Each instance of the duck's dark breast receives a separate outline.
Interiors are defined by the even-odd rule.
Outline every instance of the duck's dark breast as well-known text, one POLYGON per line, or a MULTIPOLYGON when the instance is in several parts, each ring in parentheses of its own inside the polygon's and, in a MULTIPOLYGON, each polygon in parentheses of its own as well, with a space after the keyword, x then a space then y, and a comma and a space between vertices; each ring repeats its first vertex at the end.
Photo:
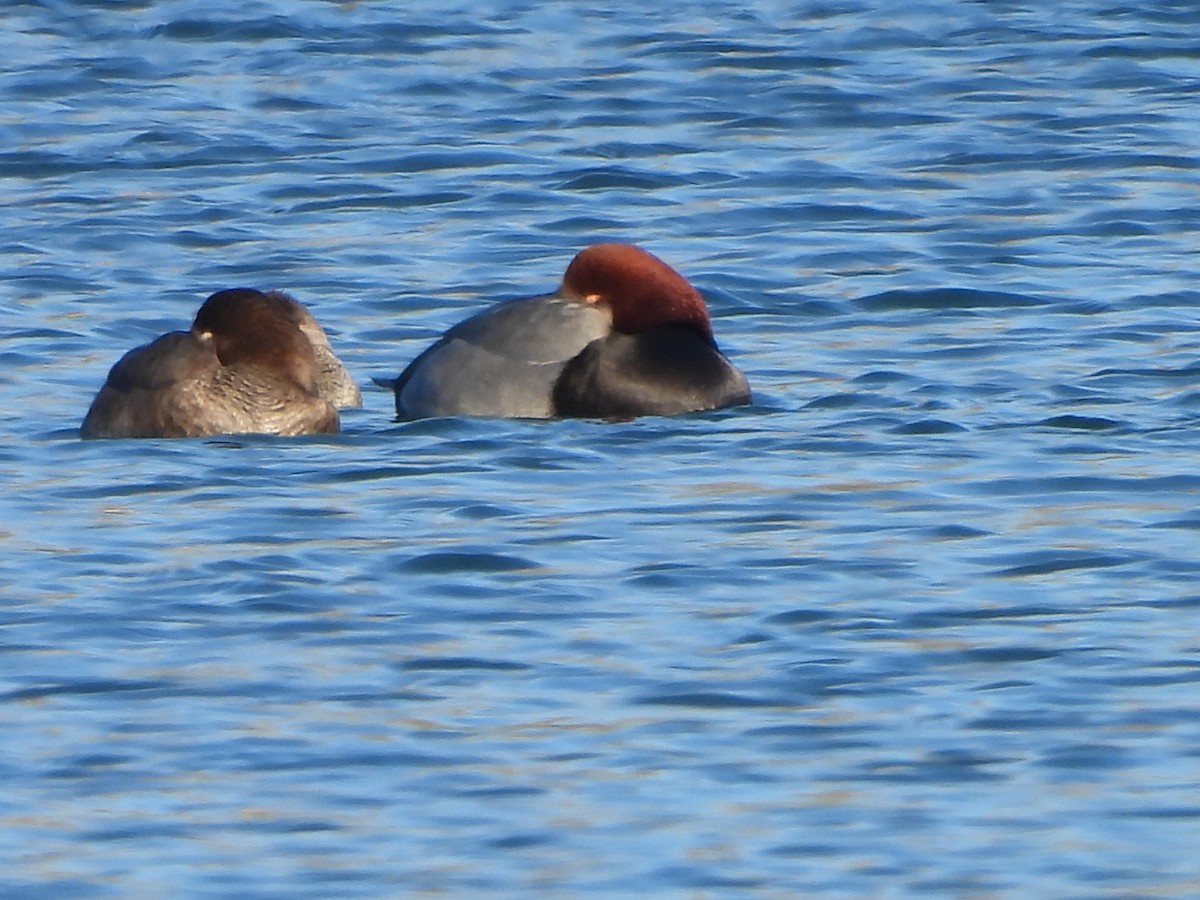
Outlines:
POLYGON ((572 417, 631 417, 645 415, 669 415, 750 403, 751 394, 746 377, 727 360, 710 341, 690 327, 668 325, 633 334, 615 332, 591 343, 564 366, 553 387, 552 406, 554 415, 572 417))

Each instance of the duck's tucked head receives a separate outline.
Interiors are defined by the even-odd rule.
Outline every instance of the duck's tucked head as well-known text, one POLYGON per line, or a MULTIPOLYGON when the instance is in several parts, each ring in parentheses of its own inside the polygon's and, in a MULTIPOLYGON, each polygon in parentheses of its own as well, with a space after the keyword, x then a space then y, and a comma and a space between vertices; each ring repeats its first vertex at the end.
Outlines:
POLYGON ((200 308, 192 325, 192 331, 199 337, 211 341, 218 358, 223 366, 246 365, 258 366, 297 383, 310 393, 316 393, 317 367, 311 343, 301 330, 292 307, 294 302, 279 292, 264 293, 250 288, 237 288, 220 291, 210 296, 200 308))
POLYGON ((684 325, 692 328, 711 341, 713 337, 711 324, 705 304, 698 291, 679 273, 660 259, 636 246, 618 243, 601 243, 584 248, 572 261, 564 274, 562 293, 573 299, 604 305, 612 311, 614 329, 631 334, 664 325, 684 325))

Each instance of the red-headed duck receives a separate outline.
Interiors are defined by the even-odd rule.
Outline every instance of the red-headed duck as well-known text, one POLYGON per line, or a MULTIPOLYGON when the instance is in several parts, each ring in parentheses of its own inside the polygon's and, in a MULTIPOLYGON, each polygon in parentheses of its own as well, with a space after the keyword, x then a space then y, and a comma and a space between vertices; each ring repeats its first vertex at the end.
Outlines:
POLYGON ((569 265, 559 289, 551 294, 500 302, 458 323, 418 356, 394 382, 380 382, 394 389, 398 419, 461 415, 536 418, 565 417, 625 418, 644 415, 669 415, 750 403, 750 390, 746 377, 717 350, 706 305, 697 290, 673 268, 641 248, 627 244, 605 243, 584 248, 569 265))
POLYGON ((150 437, 186 437, 249 433, 288 435, 339 432, 340 425, 337 409, 362 405, 359 389, 333 352, 325 333, 306 308, 285 293, 242 288, 219 291, 204 301, 189 331, 172 332, 127 353, 113 367, 81 425, 82 438, 150 437))

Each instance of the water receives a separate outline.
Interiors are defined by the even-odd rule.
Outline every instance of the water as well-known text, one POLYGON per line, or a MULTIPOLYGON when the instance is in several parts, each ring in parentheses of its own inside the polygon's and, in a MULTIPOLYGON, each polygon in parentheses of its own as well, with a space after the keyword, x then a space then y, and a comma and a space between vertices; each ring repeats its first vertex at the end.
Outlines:
POLYGON ((1200 894, 1200 590, 1198 241, 1200 13, 1194 3, 947 3, 440 4, 22 0, 3 7, 0 287, 1 654, 0 891, 6 897, 720 896, 1157 898, 1200 894), (435 334, 487 300, 551 289, 576 249, 610 239, 634 239, 679 267, 708 296, 720 342, 757 388, 752 408, 633 422, 390 421, 392 400, 369 379, 396 374, 435 334), (210 291, 240 284, 288 289, 313 308, 367 393, 335 438, 81 442, 75 429, 108 368, 126 349, 185 323, 210 291))

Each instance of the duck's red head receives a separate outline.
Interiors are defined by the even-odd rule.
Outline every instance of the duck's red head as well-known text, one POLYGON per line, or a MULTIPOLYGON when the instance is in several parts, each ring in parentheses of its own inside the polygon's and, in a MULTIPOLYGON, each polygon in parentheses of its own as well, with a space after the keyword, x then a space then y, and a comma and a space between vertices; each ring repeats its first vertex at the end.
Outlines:
POLYGON ((702 297, 684 277, 660 259, 636 246, 619 243, 603 243, 590 246, 578 253, 567 268, 563 282, 563 292, 574 299, 605 305, 612 311, 614 329, 627 333, 635 333, 663 325, 674 324, 692 327, 709 340, 713 338, 710 319, 702 297))

